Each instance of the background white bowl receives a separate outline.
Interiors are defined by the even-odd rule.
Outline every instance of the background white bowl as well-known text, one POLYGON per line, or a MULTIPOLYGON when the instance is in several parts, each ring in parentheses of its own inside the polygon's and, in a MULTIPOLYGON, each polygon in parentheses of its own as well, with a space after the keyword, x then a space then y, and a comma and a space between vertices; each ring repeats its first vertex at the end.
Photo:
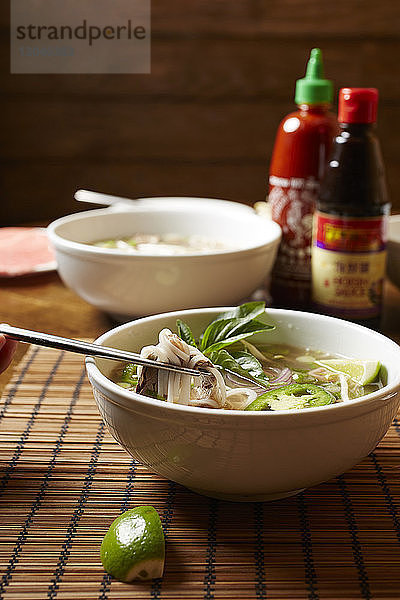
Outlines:
MULTIPOLYGON (((108 360, 87 358, 87 371, 100 412, 111 433, 131 455, 156 473, 209 496, 234 500, 263 500, 285 497, 344 472, 368 454, 387 431, 400 403, 400 347, 389 339, 373 331, 346 321, 302 312, 269 309, 265 320, 276 323, 276 329, 262 336, 263 341, 286 343, 359 358, 378 357, 388 370, 388 384, 382 389, 361 399, 319 408, 296 411, 266 412, 222 411, 169 404, 130 392, 119 387, 108 378, 114 366, 108 360)), ((175 330, 176 319, 181 318, 191 325, 196 336, 224 309, 204 309, 158 315, 132 322, 112 330, 100 337, 98 343, 138 352, 143 345, 155 343, 159 332, 164 326, 175 330)))
POLYGON ((395 215, 390 217, 389 222, 388 243, 387 247, 388 251, 387 270, 388 276, 392 282, 400 288, 400 215, 395 215))
POLYGON ((161 201, 140 201, 130 207, 122 206, 79 213, 59 219, 48 227, 49 237, 55 249, 59 272, 64 282, 86 301, 118 318, 126 318, 185 308, 237 303, 254 291, 270 273, 281 237, 280 227, 257 216, 249 207, 221 200, 193 199, 172 198, 161 201), (228 243, 234 250, 199 255, 165 256, 138 255, 92 246, 85 243, 113 237, 131 235, 136 232, 153 233, 201 234, 228 243))

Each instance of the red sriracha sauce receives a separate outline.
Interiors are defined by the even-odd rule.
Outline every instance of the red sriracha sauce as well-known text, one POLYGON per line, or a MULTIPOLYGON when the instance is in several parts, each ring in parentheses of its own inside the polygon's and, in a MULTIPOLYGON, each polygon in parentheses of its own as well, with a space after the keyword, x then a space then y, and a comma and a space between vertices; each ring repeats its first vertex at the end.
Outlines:
POLYGON ((312 219, 320 184, 331 148, 333 139, 338 127, 336 116, 329 110, 333 95, 333 86, 331 81, 324 79, 321 49, 315 48, 311 51, 305 78, 296 81, 295 101, 299 108, 285 117, 278 128, 270 166, 269 179, 269 201, 273 220, 282 227, 282 240, 272 275, 271 292, 275 306, 294 308, 308 308, 311 302, 311 265, 312 219))

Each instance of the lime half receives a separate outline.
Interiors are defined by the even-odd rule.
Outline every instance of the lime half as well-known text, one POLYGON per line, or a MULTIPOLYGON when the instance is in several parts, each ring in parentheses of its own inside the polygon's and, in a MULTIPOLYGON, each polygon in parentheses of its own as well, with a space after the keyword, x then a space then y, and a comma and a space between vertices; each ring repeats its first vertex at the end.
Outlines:
POLYGON ((152 506, 141 506, 125 512, 114 520, 104 538, 101 547, 101 561, 106 571, 115 578, 124 582, 129 582, 135 579, 146 580, 161 577, 163 573, 165 554, 165 542, 161 522, 157 512, 152 506))
POLYGON ((356 382, 361 385, 369 384, 377 378, 381 365, 380 361, 370 360, 359 360, 337 359, 318 360, 318 364, 326 367, 331 370, 343 373, 351 377, 356 382))

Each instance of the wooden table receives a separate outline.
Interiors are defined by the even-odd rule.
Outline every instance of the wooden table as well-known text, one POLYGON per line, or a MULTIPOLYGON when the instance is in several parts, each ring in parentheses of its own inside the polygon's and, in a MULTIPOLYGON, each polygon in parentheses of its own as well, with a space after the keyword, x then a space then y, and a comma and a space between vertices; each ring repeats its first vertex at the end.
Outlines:
MULTIPOLYGON (((5 322, 18 326, 53 333, 64 336, 87 338, 94 338, 113 326, 112 320, 106 315, 79 298, 75 293, 65 287, 55 272, 31 277, 9 280, 1 280, 0 285, 0 322, 5 322)), ((388 281, 385 288, 385 306, 382 324, 382 332, 400 343, 400 291, 388 281)))
MULTIPOLYGON (((398 600, 400 585, 400 532, 398 502, 400 495, 400 429, 398 417, 377 449, 349 472, 280 502, 239 504, 208 499, 166 480, 131 459, 106 430, 97 411, 80 356, 47 349, 32 348, 2 376, 9 379, 0 404, 0 600, 117 600, 178 599, 275 600, 331 600, 335 599, 398 600), (113 580, 104 572, 99 557, 100 545, 110 523, 120 512, 141 504, 152 504, 160 514, 167 540, 165 577, 148 584, 126 585, 113 580)), ((109 318, 74 295, 55 273, 0 283, 0 319, 13 324, 68 336, 93 338, 113 325, 109 318)), ((383 332, 400 342, 400 291, 386 284, 383 332)))
POLYGON ((0 320, 14 325, 71 337, 94 338, 112 326, 111 320, 104 314, 79 298, 75 293, 65 287, 57 274, 53 272, 40 275, 9 280, 1 280, 0 285, 0 320))

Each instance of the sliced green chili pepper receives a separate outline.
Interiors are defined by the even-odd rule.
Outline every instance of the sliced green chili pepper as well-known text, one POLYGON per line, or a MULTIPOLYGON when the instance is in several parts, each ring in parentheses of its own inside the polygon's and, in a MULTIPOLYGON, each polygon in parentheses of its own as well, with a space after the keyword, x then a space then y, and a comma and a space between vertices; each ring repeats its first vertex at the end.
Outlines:
POLYGON ((309 384, 291 384, 267 392, 261 395, 248 406, 244 410, 251 411, 269 411, 299 409, 315 407, 330 404, 335 402, 335 396, 320 386, 309 384))
POLYGON ((119 383, 129 384, 132 386, 136 386, 137 382, 138 382, 137 371, 137 366, 134 364, 127 364, 123 370, 120 378, 119 383))
POLYGON ((316 377, 310 376, 308 372, 307 371, 295 370, 297 371, 292 371, 292 379, 295 383, 300 384, 308 383, 313 384, 317 383, 318 381, 316 377))

